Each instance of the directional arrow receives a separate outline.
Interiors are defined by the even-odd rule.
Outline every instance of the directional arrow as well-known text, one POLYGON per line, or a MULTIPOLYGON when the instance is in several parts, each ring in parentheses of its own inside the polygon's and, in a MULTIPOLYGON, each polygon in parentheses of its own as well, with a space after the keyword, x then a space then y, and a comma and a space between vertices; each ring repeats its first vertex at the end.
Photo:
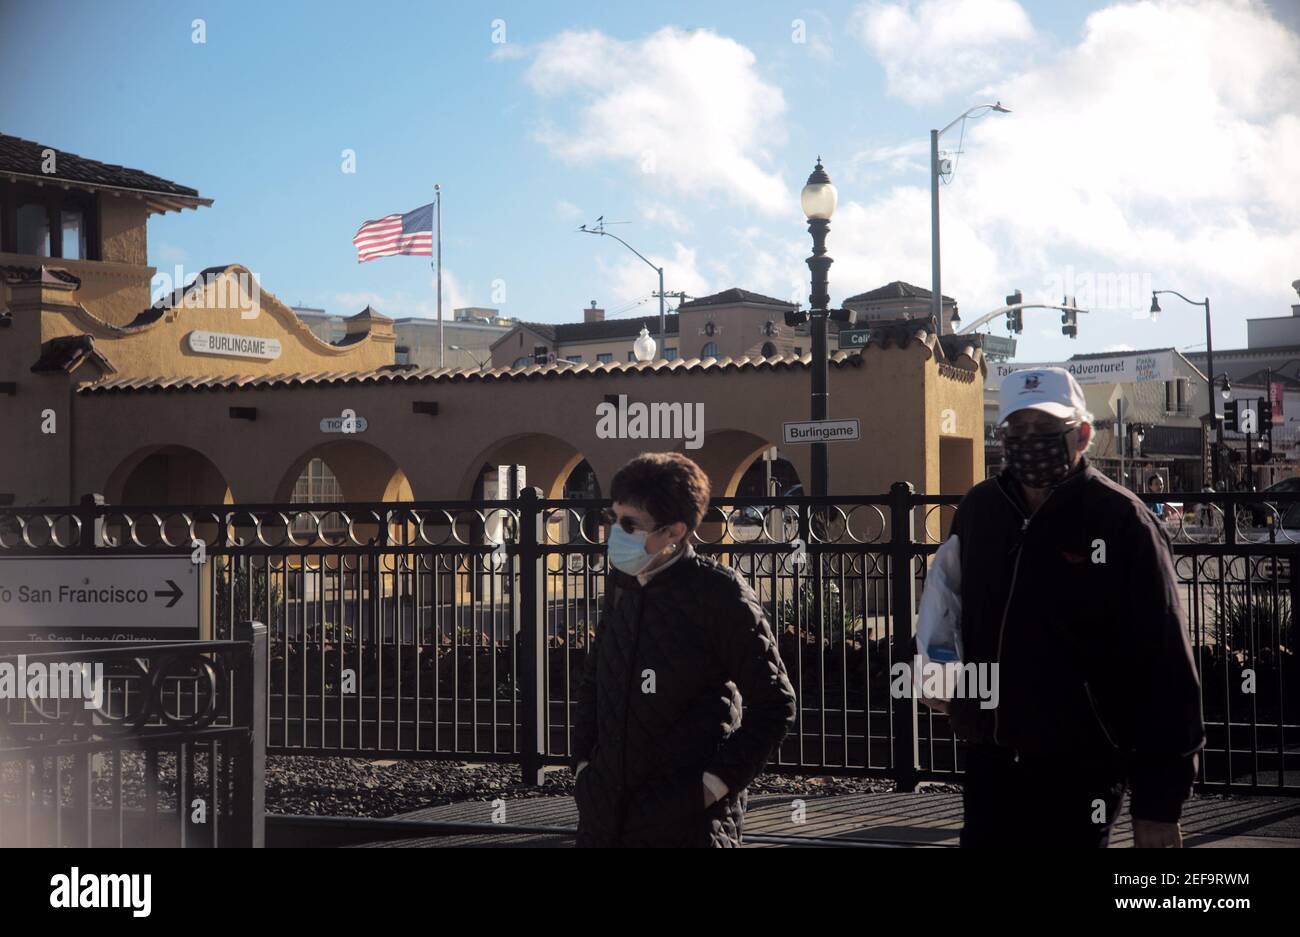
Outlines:
POLYGON ((170 597, 171 601, 164 607, 169 608, 174 607, 183 595, 183 592, 172 579, 167 579, 166 582, 171 588, 171 592, 159 591, 154 592, 155 597, 170 597))

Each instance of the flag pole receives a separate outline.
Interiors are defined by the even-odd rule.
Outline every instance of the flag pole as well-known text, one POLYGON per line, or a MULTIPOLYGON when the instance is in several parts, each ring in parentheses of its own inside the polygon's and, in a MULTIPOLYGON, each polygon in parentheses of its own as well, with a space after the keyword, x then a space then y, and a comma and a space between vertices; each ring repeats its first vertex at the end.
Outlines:
POLYGON ((441 201, 440 184, 435 184, 435 209, 437 234, 436 263, 438 342, 438 369, 444 368, 444 339, 442 305, 441 233, 441 201))

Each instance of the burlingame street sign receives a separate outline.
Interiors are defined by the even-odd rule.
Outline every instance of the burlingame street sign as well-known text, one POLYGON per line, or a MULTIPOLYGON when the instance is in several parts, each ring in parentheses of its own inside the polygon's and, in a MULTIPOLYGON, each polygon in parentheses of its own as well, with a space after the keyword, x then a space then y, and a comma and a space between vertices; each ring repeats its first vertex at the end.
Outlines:
POLYGON ((860 436, 860 424, 858 419, 789 422, 783 423, 783 436, 785 444, 793 444, 858 440, 860 436))
POLYGON ((860 348, 865 346, 872 330, 870 329, 853 329, 851 330, 841 329, 838 334, 839 344, 839 349, 854 348, 860 348))
POLYGON ((181 555, 133 557, 58 556, 0 558, 0 640, 91 640, 125 638, 137 639, 198 640, 200 625, 200 565, 193 563, 189 553, 181 555))

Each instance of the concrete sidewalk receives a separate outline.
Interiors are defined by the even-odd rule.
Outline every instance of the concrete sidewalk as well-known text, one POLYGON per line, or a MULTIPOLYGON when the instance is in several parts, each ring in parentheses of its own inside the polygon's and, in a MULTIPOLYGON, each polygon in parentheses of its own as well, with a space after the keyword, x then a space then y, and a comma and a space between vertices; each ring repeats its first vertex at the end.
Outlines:
MULTIPOLYGON (((804 822, 793 821, 796 798, 786 795, 755 795, 750 797, 745 833, 839 840, 848 844, 865 840, 902 844, 956 847, 962 819, 961 797, 958 793, 866 793, 803 798, 804 822)), ((1182 824, 1187 847, 1300 847, 1300 799, 1279 797, 1213 796, 1195 797, 1186 804, 1182 824)), ((373 847, 503 847, 560 848, 573 846, 573 834, 490 834, 486 833, 393 840, 364 844, 373 847)), ((574 829, 578 818, 572 797, 552 796, 512 800, 505 803, 506 824, 574 829)), ((493 823, 493 804, 484 800, 433 807, 402 814, 395 819, 493 823)), ((1126 806, 1112 839, 1112 848, 1132 847, 1131 823, 1126 806)), ((757 848, 788 844, 748 843, 757 848)))

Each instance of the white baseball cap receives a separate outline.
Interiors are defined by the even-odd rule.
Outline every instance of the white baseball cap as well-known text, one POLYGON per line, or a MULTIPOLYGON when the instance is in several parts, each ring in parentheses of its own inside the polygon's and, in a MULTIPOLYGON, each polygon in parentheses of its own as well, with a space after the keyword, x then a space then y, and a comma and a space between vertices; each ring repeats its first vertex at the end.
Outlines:
POLYGON ((1041 410, 1054 416, 1069 419, 1087 412, 1086 402, 1080 386, 1073 376, 1065 369, 1056 367, 1015 371, 1003 378, 1000 390, 999 425, 1015 412, 1025 409, 1041 410))

